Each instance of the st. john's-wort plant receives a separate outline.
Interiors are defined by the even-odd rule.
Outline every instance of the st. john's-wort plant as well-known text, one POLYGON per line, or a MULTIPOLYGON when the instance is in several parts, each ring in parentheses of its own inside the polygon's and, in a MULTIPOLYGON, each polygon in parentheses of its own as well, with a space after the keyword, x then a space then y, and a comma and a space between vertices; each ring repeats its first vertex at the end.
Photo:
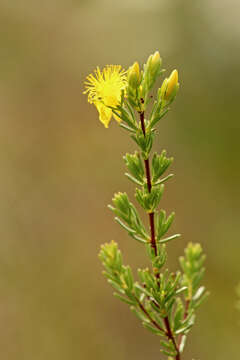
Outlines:
POLYGON ((180 234, 166 235, 174 219, 174 211, 169 215, 159 206, 164 190, 165 184, 174 174, 164 175, 174 159, 163 150, 160 154, 151 152, 156 133, 156 125, 165 116, 179 89, 178 71, 174 70, 164 81, 153 98, 152 90, 156 81, 163 72, 162 67, 162 61, 159 52, 154 52, 148 59, 142 70, 137 61, 126 71, 119 65, 108 65, 101 72, 98 67, 94 73, 88 76, 85 84, 89 102, 96 106, 100 120, 107 128, 112 117, 116 119, 122 129, 127 131, 138 147, 132 155, 128 153, 123 157, 128 171, 125 175, 136 185, 135 198, 137 202, 144 210, 149 220, 148 229, 143 223, 137 209, 126 193, 119 192, 114 195, 113 202, 109 207, 115 215, 115 220, 128 233, 130 237, 139 242, 145 250, 150 262, 150 268, 138 268, 138 279, 135 280, 130 265, 124 265, 121 252, 114 241, 102 245, 99 256, 105 269, 104 274, 115 291, 114 295, 129 306, 132 311, 139 319, 144 327, 160 337, 160 351, 171 360, 180 360, 185 346, 187 336, 194 323, 196 310, 208 295, 201 283, 205 271, 203 266, 205 257, 199 244, 189 243, 184 252, 184 256, 180 257, 180 271, 172 273, 166 268, 167 252, 166 248, 168 243, 179 238, 180 234))

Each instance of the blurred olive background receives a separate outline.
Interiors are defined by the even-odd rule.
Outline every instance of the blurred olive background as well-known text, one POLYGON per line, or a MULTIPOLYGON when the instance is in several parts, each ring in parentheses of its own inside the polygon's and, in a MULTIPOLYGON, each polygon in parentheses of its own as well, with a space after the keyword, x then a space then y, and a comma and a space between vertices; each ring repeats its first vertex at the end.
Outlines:
POLYGON ((176 159, 171 169, 176 177, 168 183, 162 205, 168 211, 176 210, 175 230, 184 236, 169 245, 169 268, 176 270, 178 259, 188 241, 201 242, 207 255, 205 283, 211 292, 211 296, 198 312, 197 322, 189 338, 183 360, 239 359, 240 315, 235 308, 235 288, 240 278, 239 204, 240 156, 239 124, 240 30, 239 16, 240 4, 235 0, 170 1, 164 0, 87 0, 41 0, 0 0, 1 43, 0 70, 1 74, 0 89, 0 166, 0 358, 10 360, 93 360, 160 359, 159 340, 142 327, 127 307, 112 296, 112 290, 101 274, 102 268, 97 256, 101 243, 114 239, 118 242, 124 253, 125 262, 133 265, 134 269, 147 264, 144 248, 130 239, 114 221, 112 214, 107 208, 115 191, 127 191, 132 199, 134 187, 123 175, 125 169, 122 156, 135 148, 128 135, 113 122, 107 131, 99 121, 95 108, 87 103, 87 97, 82 94, 84 77, 98 65, 121 64, 126 68, 136 60, 142 63, 156 50, 160 51, 167 74, 174 68, 179 69, 181 89, 170 113, 160 125, 156 145, 157 152, 164 148, 176 159))

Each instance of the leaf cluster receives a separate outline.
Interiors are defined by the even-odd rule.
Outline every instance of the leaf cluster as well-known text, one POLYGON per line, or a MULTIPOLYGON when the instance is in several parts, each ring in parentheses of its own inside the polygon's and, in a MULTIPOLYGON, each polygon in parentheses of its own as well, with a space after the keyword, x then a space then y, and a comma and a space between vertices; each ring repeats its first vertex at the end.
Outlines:
POLYGON ((193 325, 195 320, 195 310, 207 295, 203 287, 198 287, 191 300, 188 295, 192 284, 185 282, 186 276, 190 278, 194 277, 196 263, 200 264, 204 257, 201 250, 201 261, 194 250, 200 245, 190 243, 186 249, 185 257, 180 260, 185 269, 183 272, 171 273, 166 269, 160 272, 166 261, 166 250, 165 246, 158 246, 158 254, 156 257, 151 251, 151 247, 147 244, 149 257, 153 259, 153 271, 149 269, 138 269, 138 277, 137 281, 134 280, 132 271, 130 267, 123 265, 122 255, 116 243, 113 241, 102 246, 99 256, 105 268, 104 275, 115 290, 114 296, 130 306, 131 310, 140 320, 145 328, 157 335, 161 337, 161 351, 168 356, 176 357, 176 342, 179 342, 179 353, 183 351, 186 340, 186 336, 193 325), (193 257, 189 258, 188 253, 194 253, 193 257), (167 320, 169 328, 165 326, 167 320), (188 305, 186 310, 186 300, 188 305))
POLYGON ((131 236, 136 240, 143 242, 147 242, 148 238, 149 237, 145 228, 135 207, 129 200, 127 194, 120 192, 114 195, 113 202, 113 206, 109 205, 109 208, 117 215, 115 219, 128 233, 131 236))

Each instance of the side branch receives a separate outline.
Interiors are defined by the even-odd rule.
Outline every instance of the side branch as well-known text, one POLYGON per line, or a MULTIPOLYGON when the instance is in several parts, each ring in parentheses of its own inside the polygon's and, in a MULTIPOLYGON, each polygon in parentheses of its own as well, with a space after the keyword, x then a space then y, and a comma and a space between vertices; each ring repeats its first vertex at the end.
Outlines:
POLYGON ((140 308, 150 321, 156 328, 157 329, 161 331, 167 335, 163 328, 160 327, 157 322, 153 319, 152 318, 151 316, 147 311, 143 305, 139 300, 138 303, 138 304, 140 308))

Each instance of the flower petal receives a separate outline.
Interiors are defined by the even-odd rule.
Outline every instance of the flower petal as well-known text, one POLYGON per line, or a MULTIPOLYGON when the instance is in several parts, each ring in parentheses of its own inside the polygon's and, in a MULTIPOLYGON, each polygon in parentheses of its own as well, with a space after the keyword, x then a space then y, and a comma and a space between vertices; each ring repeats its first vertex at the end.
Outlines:
POLYGON ((94 103, 99 113, 99 118, 102 123, 103 123, 107 129, 112 116, 112 110, 110 109, 100 102, 96 102, 94 103))

